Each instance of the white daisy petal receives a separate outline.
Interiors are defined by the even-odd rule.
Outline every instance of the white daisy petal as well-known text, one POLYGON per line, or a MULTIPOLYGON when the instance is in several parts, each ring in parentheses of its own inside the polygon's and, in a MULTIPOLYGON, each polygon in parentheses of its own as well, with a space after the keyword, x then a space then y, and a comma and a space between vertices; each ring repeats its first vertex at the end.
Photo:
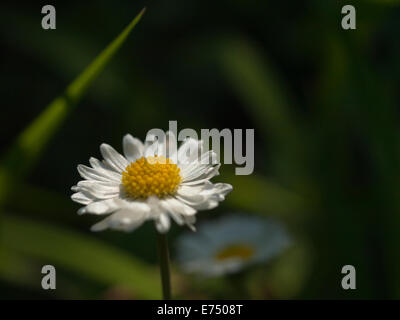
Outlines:
POLYGON ((123 137, 123 150, 124 154, 128 161, 133 162, 139 158, 142 157, 144 150, 144 146, 142 142, 138 139, 129 134, 128 134, 123 137))
POLYGON ((80 174, 82 178, 90 180, 96 180, 102 182, 107 182, 111 180, 117 182, 121 181, 119 176, 110 174, 111 171, 103 169, 94 169, 90 167, 81 164, 77 167, 79 174, 80 174))
POLYGON ((175 135, 172 131, 168 131, 166 134, 166 143, 165 141, 166 147, 166 157, 168 157, 172 159, 174 163, 177 163, 177 140, 175 135))
POLYGON ((158 141, 155 141, 151 143, 145 145, 144 150, 144 156, 147 157, 153 156, 157 154, 158 148, 158 141))
POLYGON ((192 138, 187 138, 183 143, 178 150, 178 162, 181 168, 184 168, 185 165, 190 165, 193 161, 197 161, 200 157, 202 153, 203 148, 203 144, 201 140, 196 140, 192 138))
POLYGON ((98 199, 107 199, 116 197, 119 195, 120 191, 118 186, 107 186, 91 181, 87 180, 83 180, 78 183, 78 187, 80 192, 83 192, 92 196, 98 199))
POLYGON ((93 157, 92 156, 89 160, 89 161, 91 165, 94 169, 106 169, 105 165, 99 160, 93 157))
POLYGON ((207 169, 199 176, 195 179, 191 180, 183 180, 182 185, 188 185, 186 186, 193 185, 197 185, 202 184, 208 181, 212 178, 219 175, 219 173, 220 163, 219 165, 207 169))
POLYGON ((129 165, 128 161, 113 148, 109 145, 104 143, 100 145, 100 150, 102 155, 106 162, 114 171, 119 172, 124 171, 127 166, 129 165))
POLYGON ((170 227, 170 220, 169 216, 165 213, 161 213, 157 219, 155 219, 155 223, 156 229, 161 233, 167 233, 170 227))
POLYGON ((184 224, 184 220, 181 213, 171 204, 167 200, 163 200, 160 202, 160 206, 166 210, 177 224, 182 225, 184 224))
POLYGON ((166 156, 167 148, 165 144, 166 142, 166 136, 159 136, 155 134, 149 132, 146 136, 144 148, 144 155, 145 157, 156 156, 154 155, 161 156, 166 156))
POLYGON ((186 204, 198 210, 203 210, 215 208, 219 202, 224 200, 226 194, 232 190, 232 186, 228 184, 219 183, 215 184, 208 182, 201 185, 191 186, 183 185, 178 189, 177 193, 176 198, 186 204))
POLYGON ((90 230, 94 232, 102 231, 108 229, 109 225, 110 217, 108 217, 106 218, 92 226, 90 230))
POLYGON ((122 206, 127 209, 137 212, 138 211, 142 212, 147 215, 150 215, 151 211, 151 208, 146 202, 142 201, 130 201, 124 200, 122 206))
POLYGON ((93 157, 92 156, 89 160, 89 161, 93 169, 95 169, 98 173, 108 177, 112 180, 119 181, 121 180, 121 172, 117 172, 106 163, 103 162, 93 157))
POLYGON ((203 179, 207 177, 210 173, 215 171, 218 172, 218 169, 214 170, 217 165, 219 169, 218 163, 216 163, 216 158, 217 156, 215 152, 211 151, 204 153, 201 157, 200 161, 193 162, 192 164, 185 166, 181 168, 181 173, 184 181, 190 181, 196 179, 203 179))
POLYGON ((113 181, 105 182, 96 181, 92 180, 83 180, 78 182, 77 186, 82 190, 86 190, 91 192, 98 191, 105 194, 118 194, 120 191, 120 184, 113 181))
POLYGON ((120 203, 119 205, 118 200, 118 199, 114 198, 110 199, 93 202, 89 204, 85 207, 83 207, 79 209, 78 214, 84 214, 89 213, 97 215, 102 215, 114 212, 115 211, 120 207, 120 203))
POLYGON ((177 224, 181 225, 187 223, 185 224, 191 225, 190 220, 186 219, 186 217, 191 216, 193 216, 197 211, 191 207, 180 201, 174 198, 169 198, 165 199, 160 202, 160 206, 166 211, 167 211, 177 224))
POLYGON ((77 192, 73 194, 72 193, 71 199, 76 202, 84 205, 88 205, 90 203, 95 199, 94 197, 90 197, 85 194, 81 192, 77 192))
POLYGON ((194 225, 194 224, 196 221, 196 216, 194 215, 186 215, 188 216, 183 216, 184 219, 186 224, 191 230, 192 231, 196 231, 196 229, 194 225))
POLYGON ((111 229, 129 232, 132 231, 144 223, 148 218, 148 212, 140 210, 133 211, 130 209, 121 209, 98 223, 92 226, 91 231, 101 231, 107 229, 111 229))
POLYGON ((197 211, 191 207, 187 205, 183 202, 173 197, 169 197, 171 198, 167 198, 161 202, 167 204, 167 208, 170 209, 170 210, 183 215, 188 216, 194 215, 197 211))
POLYGON ((209 182, 207 182, 203 184, 203 188, 202 189, 201 194, 207 196, 214 196, 218 201, 222 201, 224 200, 226 195, 233 190, 233 187, 229 184, 223 183, 219 183, 213 184, 209 182))

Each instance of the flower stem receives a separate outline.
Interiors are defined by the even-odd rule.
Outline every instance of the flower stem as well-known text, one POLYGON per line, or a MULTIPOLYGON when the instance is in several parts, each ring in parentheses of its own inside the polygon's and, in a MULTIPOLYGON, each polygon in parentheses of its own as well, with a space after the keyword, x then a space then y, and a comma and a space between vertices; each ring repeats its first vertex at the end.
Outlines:
POLYGON ((158 252, 160 267, 161 280, 162 284, 163 298, 165 300, 171 300, 171 288, 170 277, 169 256, 168 243, 166 234, 162 234, 157 231, 158 252))

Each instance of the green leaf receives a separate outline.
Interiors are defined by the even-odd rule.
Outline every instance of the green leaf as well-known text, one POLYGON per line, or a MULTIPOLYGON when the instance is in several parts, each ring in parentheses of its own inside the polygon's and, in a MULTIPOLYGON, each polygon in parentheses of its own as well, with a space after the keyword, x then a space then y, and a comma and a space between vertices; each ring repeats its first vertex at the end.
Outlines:
POLYGON ((118 37, 105 48, 95 59, 66 89, 63 95, 58 97, 50 103, 38 117, 19 135, 14 143, 4 157, 0 160, 0 205, 6 194, 5 190, 9 191, 12 186, 12 182, 15 178, 24 176, 35 163, 49 141, 54 135, 56 131, 86 91, 89 86, 96 78, 112 58, 127 38, 130 33, 140 20, 145 10, 144 8, 121 33, 118 37))
POLYGON ((25 218, 6 216, 3 219, 3 243, 7 250, 25 256, 43 260, 43 264, 51 264, 57 267, 67 268, 81 275, 105 285, 120 286, 129 290, 137 297, 149 299, 159 299, 161 290, 158 271, 154 268, 134 258, 126 252, 79 233, 66 230, 62 228, 40 222, 34 222, 25 218))

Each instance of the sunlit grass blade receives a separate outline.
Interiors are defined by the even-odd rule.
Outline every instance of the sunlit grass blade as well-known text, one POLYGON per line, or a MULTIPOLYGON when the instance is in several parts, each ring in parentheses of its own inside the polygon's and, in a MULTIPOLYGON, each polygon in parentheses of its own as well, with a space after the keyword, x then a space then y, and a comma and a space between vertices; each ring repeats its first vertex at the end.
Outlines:
POLYGON ((20 177, 27 173, 34 164, 49 141, 76 104, 82 97, 91 83, 92 83, 112 58, 125 41, 132 30, 140 20, 145 10, 144 8, 121 33, 118 37, 109 44, 80 75, 68 86, 63 94, 52 101, 44 110, 17 138, 9 150, 2 158, 0 164, 0 204, 4 198, 6 187, 8 191, 11 186, 11 182, 10 176, 14 177, 20 177))
POLYGON ((296 135, 295 127, 295 120, 293 116, 290 112, 289 101, 290 94, 284 87, 282 81, 265 56, 261 55, 255 47, 243 37, 233 37, 232 38, 222 39, 220 45, 219 61, 227 81, 231 84, 251 115, 253 115, 254 121, 259 125, 259 129, 280 142, 284 142, 296 135))
MULTIPOLYGON (((0 279, 8 283, 25 287, 33 287, 34 283, 33 282, 39 278, 39 277, 32 274, 31 266, 24 257, 8 250, 6 251, 4 247, 2 249, 2 254, 0 266, 0 279)), ((38 283, 36 282, 36 288, 38 283)))
POLYGON ((51 264, 57 267, 64 268, 102 284, 112 286, 120 286, 131 291, 137 298, 155 299, 160 298, 160 284, 157 270, 151 266, 135 259, 131 255, 111 246, 76 232, 69 231, 62 228, 17 217, 3 216, 3 240, 6 247, 10 251, 40 260, 45 264, 51 264))
POLYGON ((221 38, 219 44, 218 61, 227 83, 232 87, 232 91, 241 101, 245 110, 253 120, 256 129, 262 136, 266 146, 271 155, 269 160, 282 180, 299 190, 305 190, 310 193, 312 183, 305 178, 304 165, 308 148, 301 119, 295 111, 294 100, 290 91, 284 83, 283 78, 273 64, 257 47, 244 37, 236 36, 221 38))

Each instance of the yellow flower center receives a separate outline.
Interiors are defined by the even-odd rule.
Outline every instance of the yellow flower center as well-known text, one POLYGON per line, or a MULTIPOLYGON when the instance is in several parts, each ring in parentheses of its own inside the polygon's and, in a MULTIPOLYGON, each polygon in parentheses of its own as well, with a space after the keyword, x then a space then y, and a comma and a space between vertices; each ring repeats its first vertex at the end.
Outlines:
POLYGON ((251 258, 254 254, 255 252, 254 248, 246 244, 234 244, 222 249, 221 251, 217 253, 216 258, 217 260, 221 261, 234 258, 238 258, 243 260, 247 260, 251 258))
POLYGON ((163 156, 146 157, 142 157, 134 162, 130 163, 122 174, 122 184, 127 195, 135 199, 140 198, 144 199, 150 196, 156 196, 162 198, 175 193, 181 181, 180 170, 177 165, 173 163, 170 159, 163 156))

